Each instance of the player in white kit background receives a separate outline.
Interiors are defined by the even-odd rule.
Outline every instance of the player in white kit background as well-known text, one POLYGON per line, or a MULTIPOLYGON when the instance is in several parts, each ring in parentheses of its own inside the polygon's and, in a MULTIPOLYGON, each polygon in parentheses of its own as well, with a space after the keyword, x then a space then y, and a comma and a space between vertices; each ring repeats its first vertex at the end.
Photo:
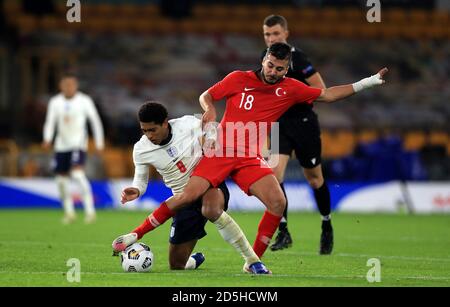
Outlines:
POLYGON ((53 162, 55 177, 64 210, 64 214, 63 223, 71 223, 75 221, 76 215, 72 198, 69 189, 71 178, 79 185, 82 195, 82 199, 85 210, 85 223, 91 223, 95 221, 96 215, 91 187, 84 171, 84 166, 86 159, 86 154, 88 147, 88 137, 87 122, 89 122, 93 132, 96 148, 99 153, 104 149, 104 133, 101 121, 92 99, 87 95, 78 90, 78 81, 76 76, 68 74, 62 77, 59 84, 60 93, 50 99, 47 109, 46 118, 43 131, 43 148, 50 149, 53 143, 54 154, 55 153, 53 162))

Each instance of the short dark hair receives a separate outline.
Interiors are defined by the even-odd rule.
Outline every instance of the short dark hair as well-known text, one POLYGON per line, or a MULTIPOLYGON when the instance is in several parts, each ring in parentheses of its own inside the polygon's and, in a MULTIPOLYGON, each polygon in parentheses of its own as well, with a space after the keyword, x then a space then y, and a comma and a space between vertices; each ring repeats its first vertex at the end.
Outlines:
POLYGON ((268 49, 267 47, 266 58, 269 54, 280 60, 286 60, 290 61, 291 59, 291 51, 292 47, 289 44, 280 42, 272 44, 268 49))
POLYGON ((264 23, 263 24, 269 27, 275 26, 275 25, 279 24, 283 29, 287 30, 288 28, 288 24, 286 19, 285 18, 285 17, 278 15, 269 15, 264 19, 264 23))
POLYGON ((60 78, 60 80, 67 79, 67 78, 71 78, 78 79, 78 77, 76 73, 72 71, 66 71, 64 72, 63 72, 60 78))
POLYGON ((157 102, 153 101, 148 101, 143 104, 140 108, 138 114, 138 118, 140 122, 146 123, 150 123, 152 122, 158 125, 162 125, 164 121, 168 118, 168 113, 166 108, 161 104, 157 102))

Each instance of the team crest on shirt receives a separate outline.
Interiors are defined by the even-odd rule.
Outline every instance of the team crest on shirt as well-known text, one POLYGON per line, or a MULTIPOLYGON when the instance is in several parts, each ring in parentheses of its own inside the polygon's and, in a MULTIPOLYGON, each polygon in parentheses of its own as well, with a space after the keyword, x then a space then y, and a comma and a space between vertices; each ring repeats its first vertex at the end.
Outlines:
POLYGON ((173 158, 174 158, 178 155, 178 151, 177 151, 176 147, 171 147, 166 150, 169 156, 173 158))
POLYGON ((282 90, 284 89, 280 87, 278 87, 275 91, 276 96, 280 97, 287 94, 286 91, 282 90))

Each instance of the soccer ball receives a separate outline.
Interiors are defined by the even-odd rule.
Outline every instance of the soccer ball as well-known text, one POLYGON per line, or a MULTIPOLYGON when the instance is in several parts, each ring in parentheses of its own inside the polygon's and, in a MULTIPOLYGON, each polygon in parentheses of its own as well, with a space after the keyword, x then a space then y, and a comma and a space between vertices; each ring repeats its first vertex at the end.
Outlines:
POLYGON ((150 247, 140 241, 129 246, 123 251, 121 253, 121 263, 122 267, 125 272, 146 272, 150 271, 153 265, 154 259, 153 253, 151 252, 150 247))

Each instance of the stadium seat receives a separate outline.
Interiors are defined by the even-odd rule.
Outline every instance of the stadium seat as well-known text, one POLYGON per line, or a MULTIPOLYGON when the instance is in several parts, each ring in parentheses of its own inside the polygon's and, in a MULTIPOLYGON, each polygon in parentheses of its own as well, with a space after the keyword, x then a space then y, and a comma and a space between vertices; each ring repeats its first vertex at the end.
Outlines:
POLYGON ((0 153, 6 151, 7 155, 0 154, 0 159, 4 161, 0 161, 0 165, 4 165, 5 167, 0 168, 0 176, 18 176, 17 166, 18 168, 18 163, 19 149, 15 141, 11 139, 0 139, 0 153))
POLYGON ((3 5, 4 14, 6 22, 9 24, 17 24, 17 18, 22 15, 24 14, 22 8, 21 2, 20 1, 12 0, 7 0, 0 4, 1 5, 3 5))
POLYGON ((86 3, 81 6, 81 11, 82 21, 83 19, 85 20, 93 18, 95 18, 100 15, 99 14, 98 9, 98 5, 90 3, 86 3))
MULTIPOLYGON (((254 8, 253 6, 245 5, 234 5, 231 11, 231 16, 242 19, 248 21, 255 16, 254 12, 254 8)), ((259 22, 262 23, 262 20, 259 22)))
POLYGON ((337 28, 335 24, 332 22, 328 22, 324 21, 314 25, 314 26, 311 30, 313 35, 316 35, 322 37, 327 37, 331 38, 337 35, 337 28))
POLYGON ((204 5, 200 4, 201 5, 195 5, 192 9, 192 14, 194 18, 204 18, 209 16, 209 6, 204 5))
POLYGON ((139 18, 140 16, 141 5, 131 4, 122 4, 117 6, 117 9, 119 16, 133 19, 135 18, 139 18))
MULTIPOLYGON (((62 16, 64 16, 67 12, 69 8, 66 4, 66 1, 58 1, 54 4, 55 10, 57 15, 62 16)), ((86 5, 83 3, 84 4, 81 7, 83 11, 83 6, 86 5)), ((82 14, 84 13, 82 10, 82 14)))
POLYGON ((185 33, 195 33, 199 32, 199 26, 195 19, 190 18, 192 19, 187 19, 179 21, 177 25, 177 29, 182 32, 185 33))
POLYGON ((362 24, 356 28, 356 35, 361 38, 376 38, 380 36, 381 34, 381 27, 377 26, 379 25, 368 23, 364 23, 366 24, 362 24))
POLYGON ((300 17, 303 10, 303 8, 297 8, 293 9, 292 7, 284 6, 278 6, 273 10, 273 14, 280 15, 284 17, 288 20, 289 26, 290 27, 295 23, 303 23, 306 21, 301 17, 300 17))
POLYGON ((410 131, 405 134, 403 140, 403 148, 408 151, 416 151, 421 149, 426 143, 426 137, 424 132, 422 131, 410 131))
POLYGON ((449 137, 447 133, 443 131, 431 131, 428 138, 428 144, 433 145, 440 145, 447 146, 448 142, 450 141, 449 137))
MULTIPOLYGON (((318 12, 318 10, 310 8, 305 7, 303 8, 293 9, 289 7, 285 7, 284 14, 289 15, 296 21, 301 22, 306 22, 316 24, 321 22, 320 16, 318 12)), ((289 17, 284 16, 287 18, 289 17)))
POLYGON ((423 10, 422 10, 414 9, 416 10, 411 10, 408 15, 409 18, 408 19, 410 24, 419 25, 425 25, 429 23, 430 21, 430 14, 427 12, 423 10))
POLYGON ((402 32, 401 26, 400 26, 396 24, 383 24, 379 25, 379 28, 381 36, 382 37, 385 39, 390 39, 399 37, 402 32))
POLYGON ((138 14, 139 18, 152 18, 156 17, 160 15, 160 10, 157 4, 146 4, 144 5, 140 5, 139 8, 138 14))
POLYGON ((352 23, 350 23, 346 22, 348 23, 339 24, 339 26, 335 27, 334 33, 335 33, 337 37, 346 38, 353 38, 356 32, 356 28, 354 24, 352 23))
POLYGON ((119 16, 118 13, 117 5, 110 4, 106 3, 100 3, 102 4, 97 4, 95 7, 95 11, 97 16, 106 17, 111 17, 116 18, 119 16))
POLYGON ((129 159, 129 155, 127 151, 119 148, 111 147, 107 147, 103 153, 103 159, 105 172, 107 177, 112 178, 120 178, 129 176, 129 163, 127 162, 129 159))
POLYGON ((425 37, 431 39, 445 39, 448 37, 447 34, 450 33, 449 29, 445 28, 443 25, 435 24, 429 24, 426 29, 425 33, 424 34, 425 37))
POLYGON ((234 14, 233 12, 234 10, 231 6, 219 4, 215 4, 217 5, 209 5, 207 6, 208 8, 207 17, 221 20, 225 20, 231 16, 235 15, 234 14))
POLYGON ((315 26, 313 24, 304 22, 298 22, 296 23, 290 23, 289 26, 289 30, 291 35, 294 36, 303 36, 301 37, 311 36, 313 32, 315 26))
POLYGON ((331 132, 327 130, 323 130, 321 134, 322 144, 322 150, 324 158, 331 158, 335 159, 344 157, 351 154, 353 151, 356 143, 356 139, 354 134, 350 131, 343 130, 335 132, 331 132))
POLYGON ((37 29, 38 23, 38 19, 35 17, 31 15, 24 14, 17 17, 16 23, 21 34, 27 34, 32 32, 37 29))
POLYGON ((367 143, 374 142, 378 137, 378 132, 375 130, 360 130, 356 135, 356 139, 358 143, 367 143))
MULTIPOLYGON (((110 28, 110 22, 111 18, 105 17, 96 17, 94 18, 86 18, 83 22, 79 23, 81 25, 81 29, 84 31, 95 33, 95 34, 108 32, 110 28)), ((75 24, 77 23, 72 23, 75 24)))
POLYGON ((60 29, 63 28, 63 24, 61 23, 66 23, 64 19, 51 15, 45 15, 47 16, 43 16, 39 21, 39 23, 40 29, 45 31, 50 30, 60 29))
POLYGON ((326 7, 317 11, 318 17, 322 22, 343 22, 342 17, 340 13, 336 8, 332 7, 326 7))
POLYGON ((134 20, 126 18, 122 18, 122 16, 118 18, 110 18, 108 21, 108 31, 110 31, 113 33, 117 33, 124 32, 132 30, 133 26, 132 25, 134 22, 134 20))
POLYGON ((363 10, 361 10, 357 8, 346 8, 341 11, 340 14, 342 21, 347 22, 357 23, 366 22, 366 17, 363 10))
POLYGON ((350 155, 353 151, 356 144, 356 137, 354 133, 352 131, 348 130, 341 130, 336 133, 337 142, 339 142, 341 146, 341 151, 339 154, 342 156, 350 155))
POLYGON ((426 30, 425 26, 421 25, 419 25, 403 24, 400 28, 400 36, 409 39, 421 39, 423 38, 427 35, 425 34, 426 30))
POLYGON ((429 13, 431 14, 431 23, 432 23, 436 25, 440 25, 444 27, 448 27, 448 23, 450 18, 448 12, 444 10, 439 11, 439 10, 429 13))
POLYGON ((264 19, 265 18, 270 15, 273 14, 274 14, 275 7, 274 7, 267 5, 259 5, 253 9, 253 12, 254 16, 258 16, 256 19, 260 20, 261 25, 262 24, 264 19))
POLYGON ((408 22, 408 18, 407 14, 404 9, 390 9, 385 12, 383 11, 382 19, 386 18, 386 22, 390 23, 391 24, 398 24, 396 25, 403 24, 407 24, 408 22))

